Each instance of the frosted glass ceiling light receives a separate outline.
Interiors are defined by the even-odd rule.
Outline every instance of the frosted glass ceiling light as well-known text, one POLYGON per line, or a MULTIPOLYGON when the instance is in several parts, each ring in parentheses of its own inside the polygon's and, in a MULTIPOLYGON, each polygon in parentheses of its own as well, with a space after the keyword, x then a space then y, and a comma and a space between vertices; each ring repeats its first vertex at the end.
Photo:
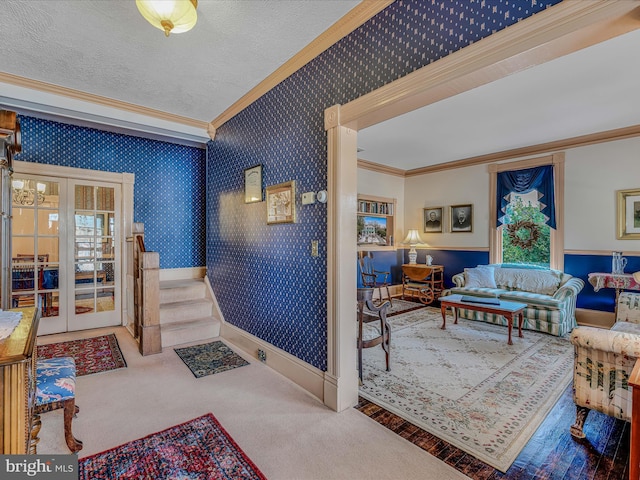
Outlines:
POLYGON ((197 0, 136 0, 137 7, 143 17, 156 28, 164 31, 167 37, 172 33, 182 33, 188 31, 194 27, 197 21, 197 0))

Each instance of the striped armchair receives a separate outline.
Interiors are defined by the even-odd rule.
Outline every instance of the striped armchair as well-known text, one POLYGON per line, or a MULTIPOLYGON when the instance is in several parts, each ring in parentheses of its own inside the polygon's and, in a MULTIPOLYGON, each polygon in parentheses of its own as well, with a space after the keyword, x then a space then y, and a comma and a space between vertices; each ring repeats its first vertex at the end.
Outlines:
POLYGON ((640 356, 640 293, 621 292, 618 298, 616 312, 616 322, 610 330, 592 327, 581 326, 574 329, 570 337, 575 349, 573 395, 577 410, 575 423, 570 430, 573 437, 584 438, 583 427, 589 410, 595 410, 616 418, 627 421, 631 420, 632 391, 629 385, 629 377, 637 360, 640 356))

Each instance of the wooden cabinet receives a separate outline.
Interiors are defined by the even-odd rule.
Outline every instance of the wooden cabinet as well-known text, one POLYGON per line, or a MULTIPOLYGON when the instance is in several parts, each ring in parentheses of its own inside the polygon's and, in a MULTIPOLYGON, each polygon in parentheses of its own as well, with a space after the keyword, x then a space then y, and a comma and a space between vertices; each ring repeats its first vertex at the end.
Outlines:
POLYGON ((404 299, 405 295, 416 297, 424 304, 430 304, 441 294, 444 288, 444 267, 440 265, 410 264, 402 264, 403 277, 402 288, 402 298, 404 299))
POLYGON ((395 244, 394 231, 395 226, 394 218, 396 207, 396 200, 392 198, 370 196, 366 195, 358 195, 357 216, 357 242, 359 247, 390 247, 395 244))
POLYGON ((4 454, 22 454, 35 453, 35 445, 37 433, 34 429, 34 414, 36 383, 36 341, 39 318, 39 310, 35 308, 22 308, 23 318, 10 336, 0 341, 0 393, 2 400, 0 407, 0 451, 4 454), (34 439, 32 442, 32 431, 34 439))

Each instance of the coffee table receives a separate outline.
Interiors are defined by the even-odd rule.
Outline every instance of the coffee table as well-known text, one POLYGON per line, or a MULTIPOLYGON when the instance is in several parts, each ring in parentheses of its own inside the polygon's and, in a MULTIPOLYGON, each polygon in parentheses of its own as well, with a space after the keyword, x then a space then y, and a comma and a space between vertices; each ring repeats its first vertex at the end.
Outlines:
POLYGON ((500 301, 499 305, 464 301, 460 301, 463 295, 456 294, 442 297, 439 298, 443 320, 442 329, 446 329, 446 308, 451 306, 454 316, 454 324, 457 324, 458 316, 457 309, 462 308, 487 313, 502 315, 507 320, 508 328, 508 344, 512 346, 512 333, 513 319, 517 314, 518 320, 518 336, 522 337, 523 312, 528 304, 505 301, 500 301))

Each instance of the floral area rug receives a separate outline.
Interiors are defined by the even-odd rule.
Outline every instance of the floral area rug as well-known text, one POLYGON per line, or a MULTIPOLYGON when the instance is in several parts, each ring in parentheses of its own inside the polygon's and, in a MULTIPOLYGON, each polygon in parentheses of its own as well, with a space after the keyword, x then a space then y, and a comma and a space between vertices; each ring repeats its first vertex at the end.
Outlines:
POLYGON ((79 460, 79 479, 109 480, 114 479, 232 479, 245 480, 266 478, 240 448, 211 413, 143 438, 79 460))
POLYGON ((249 364, 249 363, 237 354, 221 341, 215 341, 210 343, 193 346, 174 349, 178 355, 189 368, 196 378, 222 372, 249 364))
POLYGON ((41 358, 73 357, 76 364, 76 376, 86 375, 123 368, 127 366, 115 334, 109 334, 90 338, 69 341, 37 346, 37 356, 41 358))
POLYGON ((503 472, 507 470, 571 381, 573 370, 573 349, 568 339, 527 330, 523 331, 524 339, 515 335, 511 347, 507 343, 507 327, 459 318, 457 326, 448 318, 446 330, 441 330, 442 318, 439 310, 431 307, 424 310, 390 318, 391 330, 391 371, 386 373, 384 353, 381 348, 368 348, 363 351, 363 383, 360 389, 361 396, 383 407, 503 472))

